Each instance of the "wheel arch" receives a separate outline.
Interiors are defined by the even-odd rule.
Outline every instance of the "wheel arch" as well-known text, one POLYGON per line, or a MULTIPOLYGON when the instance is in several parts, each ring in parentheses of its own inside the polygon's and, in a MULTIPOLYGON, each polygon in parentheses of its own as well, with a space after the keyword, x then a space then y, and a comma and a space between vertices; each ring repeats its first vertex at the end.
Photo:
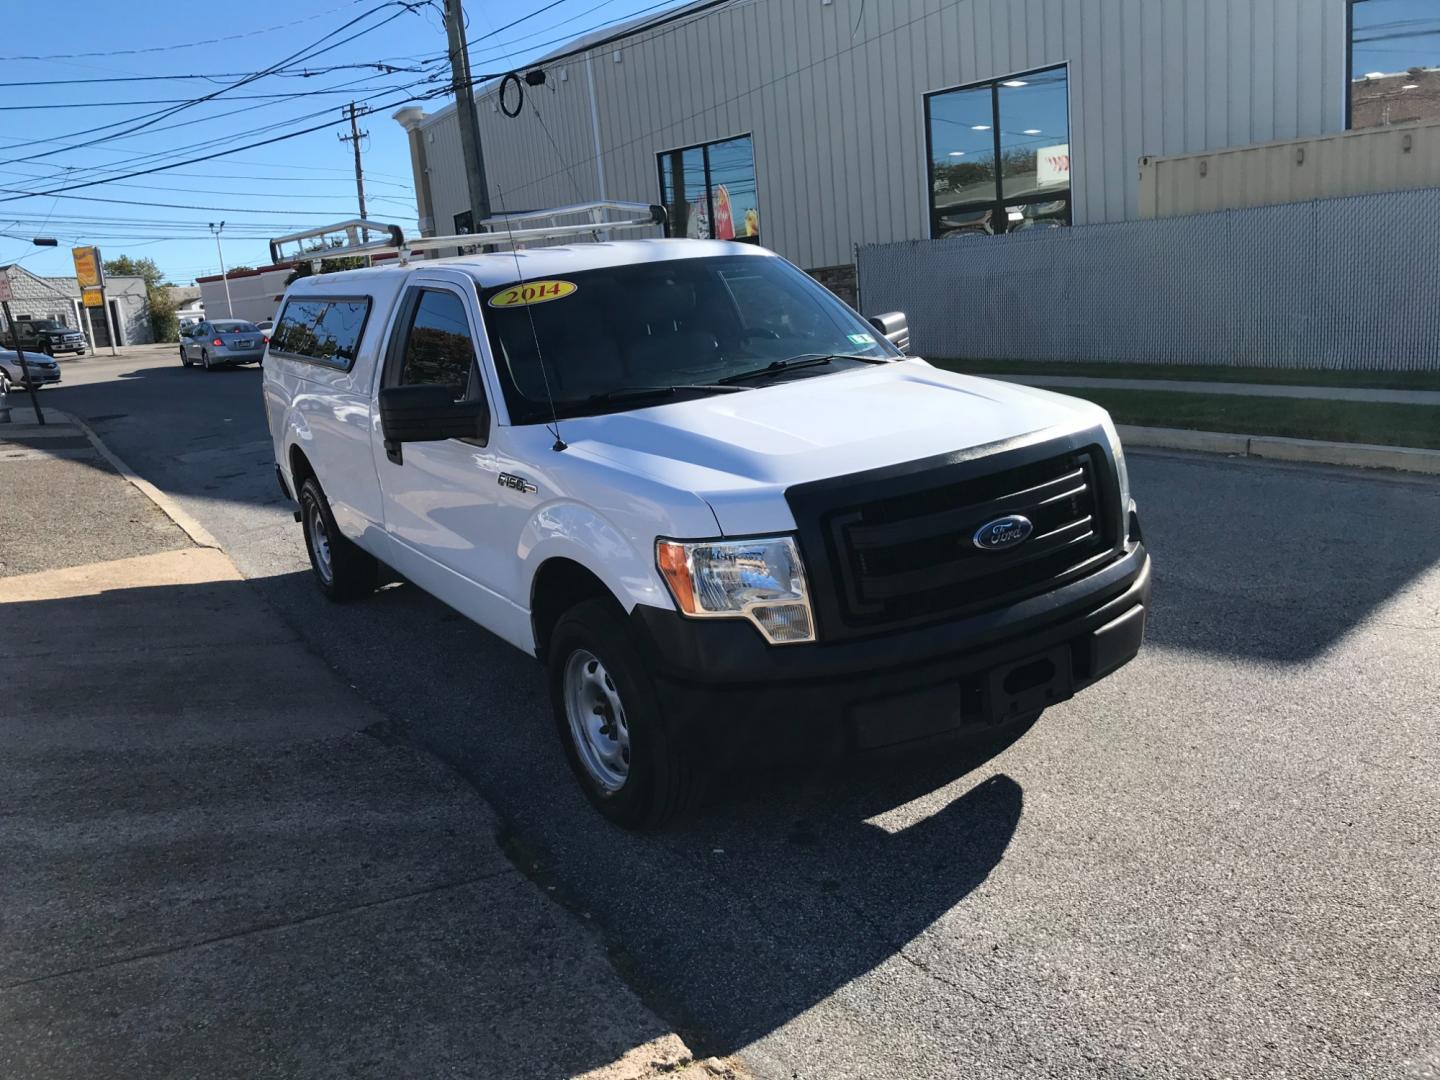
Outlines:
POLYGON ((624 617, 625 609, 613 591, 599 576, 576 560, 565 556, 553 556, 544 560, 537 568, 531 582, 530 595, 530 609, 536 656, 543 662, 547 659, 547 652, 555 625, 566 610, 586 599, 594 598, 610 601, 624 617))

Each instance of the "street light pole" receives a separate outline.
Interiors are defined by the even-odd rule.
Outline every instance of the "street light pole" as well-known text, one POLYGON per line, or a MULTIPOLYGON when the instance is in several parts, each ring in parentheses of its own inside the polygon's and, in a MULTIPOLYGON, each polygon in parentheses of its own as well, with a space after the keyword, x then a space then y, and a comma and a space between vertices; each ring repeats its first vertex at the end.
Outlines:
POLYGON ((221 244, 221 234, 226 222, 222 221, 218 223, 209 223, 209 229, 215 237, 217 245, 217 250, 226 299, 227 307, 227 318, 234 319, 233 308, 228 281, 223 258, 223 250, 221 244))

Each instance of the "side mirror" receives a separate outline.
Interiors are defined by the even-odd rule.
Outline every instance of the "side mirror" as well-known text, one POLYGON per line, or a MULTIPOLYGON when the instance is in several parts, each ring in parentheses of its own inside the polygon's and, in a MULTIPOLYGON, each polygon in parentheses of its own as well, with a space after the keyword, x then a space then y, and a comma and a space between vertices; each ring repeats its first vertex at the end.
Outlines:
POLYGON ((903 353, 909 353, 910 336, 906 314, 896 311, 868 317, 868 322, 893 345, 903 353))
POLYGON ((487 441, 490 418, 486 401, 455 401, 452 387, 430 384, 384 387, 378 393, 382 433, 388 449, 405 442, 425 442, 452 439, 476 439, 483 443, 487 441))

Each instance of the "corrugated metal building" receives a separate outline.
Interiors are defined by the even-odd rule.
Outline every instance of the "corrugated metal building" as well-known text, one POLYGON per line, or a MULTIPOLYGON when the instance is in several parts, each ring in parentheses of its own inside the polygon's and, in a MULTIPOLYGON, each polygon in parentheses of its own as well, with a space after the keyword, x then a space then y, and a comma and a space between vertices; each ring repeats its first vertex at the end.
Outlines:
MULTIPOLYGON (((491 201, 496 211, 551 206, 604 197, 668 203, 675 232, 757 237, 806 269, 840 268, 823 277, 843 284, 857 245, 1058 225, 1121 221, 1140 217, 1139 159, 1338 133, 1349 125, 1352 39, 1356 22, 1383 21, 1408 1, 1338 0, 736 0, 720 6, 697 4, 635 24, 618 41, 598 32, 541 60, 545 84, 527 87, 518 117, 505 117, 494 82, 479 93, 480 123, 491 201)), ((465 230, 469 207, 454 104, 428 117, 411 108, 396 116, 410 132, 422 221, 438 234, 465 230)), ((474 71, 504 67, 480 42, 471 46, 474 71)), ((504 104, 514 110, 517 88, 512 82, 504 104)))

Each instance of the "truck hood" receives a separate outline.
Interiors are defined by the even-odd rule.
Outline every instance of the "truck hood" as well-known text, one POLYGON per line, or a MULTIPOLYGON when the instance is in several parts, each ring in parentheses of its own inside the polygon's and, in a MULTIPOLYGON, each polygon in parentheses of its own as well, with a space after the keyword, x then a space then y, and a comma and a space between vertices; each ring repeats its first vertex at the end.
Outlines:
POLYGON ((951 373, 914 359, 881 366, 856 369, 621 413, 562 421, 562 434, 572 451, 612 463, 680 490, 697 493, 710 504, 725 535, 737 535, 794 528, 782 492, 792 485, 935 456, 1049 429, 1070 431, 1101 422, 1107 414, 1092 403, 1033 388, 951 373))

